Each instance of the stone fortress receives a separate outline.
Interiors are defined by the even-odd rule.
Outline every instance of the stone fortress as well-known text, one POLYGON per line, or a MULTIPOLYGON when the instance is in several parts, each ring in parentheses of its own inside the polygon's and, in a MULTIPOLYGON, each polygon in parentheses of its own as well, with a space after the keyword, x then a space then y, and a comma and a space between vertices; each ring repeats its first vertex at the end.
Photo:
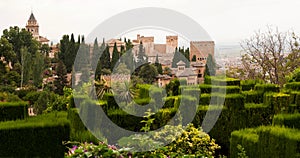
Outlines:
MULTIPOLYGON (((137 38, 132 41, 133 46, 133 51, 134 56, 137 56, 140 43, 142 43, 145 50, 145 52, 148 57, 148 62, 154 63, 157 55, 160 63, 162 64, 163 68, 167 67, 171 68, 173 75, 180 79, 187 80, 187 84, 197 84, 202 83, 204 79, 204 75, 206 60, 210 53, 214 57, 215 49, 215 45, 214 41, 190 41, 190 65, 188 66, 182 61, 178 62, 176 68, 172 68, 172 61, 176 48, 178 48, 178 36, 166 36, 166 40, 165 44, 159 44, 154 42, 154 36, 150 36, 146 37, 139 34, 137 34, 137 38), (196 56, 196 61, 192 61, 193 56, 196 56)), ((120 51, 121 46, 125 46, 125 42, 121 41, 118 39, 112 39, 106 42, 110 49, 111 56, 112 54, 113 47, 115 43, 120 51)), ((159 85, 163 86, 170 81, 170 77, 161 74, 158 78, 159 85)))
MULTIPOLYGON (((202 83, 204 79, 204 75, 206 60, 209 54, 214 55, 215 49, 215 45, 214 41, 190 41, 190 65, 186 65, 183 61, 178 62, 176 68, 172 68, 172 61, 176 48, 178 48, 178 35, 166 36, 166 43, 162 44, 155 43, 155 39, 154 36, 150 36, 146 37, 139 34, 138 33, 136 39, 132 40, 133 47, 132 51, 135 57, 138 55, 140 42, 142 43, 145 50, 145 53, 148 57, 148 62, 153 63, 155 62, 157 56, 163 68, 171 68, 172 72, 172 77, 165 75, 158 75, 158 83, 161 87, 168 83, 171 79, 175 77, 186 80, 188 84, 197 84, 202 83), (196 61, 192 61, 193 56, 196 56, 196 61)), ((49 41, 46 37, 40 36, 39 31, 39 25, 33 13, 31 13, 29 18, 26 24, 26 30, 32 33, 33 37, 40 43, 49 45, 49 41)), ((122 46, 125 47, 125 43, 119 39, 111 39, 105 42, 109 48, 111 56, 115 42, 117 46, 119 52, 122 46)), ((53 58, 59 50, 58 45, 51 45, 50 47, 51 51, 49 57, 53 58)), ((92 44, 90 44, 90 48, 92 51, 92 44)))

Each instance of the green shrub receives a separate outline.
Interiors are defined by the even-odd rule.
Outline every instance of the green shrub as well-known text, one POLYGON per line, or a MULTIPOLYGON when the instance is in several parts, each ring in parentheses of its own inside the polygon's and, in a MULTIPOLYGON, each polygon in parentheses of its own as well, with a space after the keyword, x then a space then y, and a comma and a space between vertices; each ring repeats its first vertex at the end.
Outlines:
POLYGON ((244 109, 244 103, 245 99, 243 95, 239 94, 228 94, 225 96, 224 105, 224 106, 228 107, 230 109, 244 109))
POLYGON ((149 98, 149 92, 151 85, 145 84, 140 84, 137 86, 139 90, 139 98, 149 98))
POLYGON ((226 86, 225 89, 226 87, 226 92, 227 94, 236 93, 240 93, 241 90, 239 86, 226 86))
POLYGON ((171 108, 175 107, 175 102, 178 98, 178 96, 170 96, 172 97, 167 97, 163 100, 165 101, 163 108, 171 108))
POLYGON ((285 88, 291 90, 296 91, 300 91, 300 82, 293 82, 285 84, 285 88))
POLYGON ((68 121, 66 118, 66 113, 52 113, 50 114, 42 115, 24 120, 10 121, 0 123, 0 136, 1 142, 7 142, 5 143, 0 143, 0 157, 64 157, 65 147, 61 142, 69 140, 70 126, 68 121))
POLYGON ((254 88, 254 90, 264 92, 264 93, 267 92, 279 92, 280 88, 278 85, 274 84, 256 84, 254 88))
POLYGON ((268 126, 263 126, 253 129, 244 129, 239 131, 235 131, 231 133, 230 146, 230 157, 235 158, 238 152, 236 147, 239 144, 243 146, 246 152, 249 157, 262 157, 260 158, 269 157, 298 157, 300 153, 300 149, 299 145, 300 139, 300 132, 299 130, 281 127, 275 126, 276 127, 268 126))
POLYGON ((274 116, 273 121, 273 125, 278 125, 287 127, 291 128, 295 128, 300 129, 300 123, 299 125, 300 119, 300 113, 295 113, 297 114, 279 114, 274 116))
POLYGON ((14 120, 19 119, 23 119, 27 117, 28 115, 28 103, 26 102, 0 102, 0 121, 14 120))
POLYGON ((211 93, 212 89, 212 85, 208 84, 200 84, 199 87, 201 91, 202 95, 204 93, 211 93))
POLYGON ((211 94, 203 93, 200 95, 200 98, 199 105, 210 105, 211 98, 211 94))
POLYGON ((243 80, 242 79, 241 84, 242 91, 246 91, 253 90, 257 82, 256 80, 243 80))
POLYGON ((249 90, 251 91, 243 91, 242 93, 245 97, 245 103, 257 103, 255 104, 263 103, 263 92, 259 91, 249 90))
POLYGON ((282 93, 266 93, 264 96, 264 104, 271 107, 274 111, 275 113, 279 113, 288 111, 288 109, 290 101, 290 95, 282 93))

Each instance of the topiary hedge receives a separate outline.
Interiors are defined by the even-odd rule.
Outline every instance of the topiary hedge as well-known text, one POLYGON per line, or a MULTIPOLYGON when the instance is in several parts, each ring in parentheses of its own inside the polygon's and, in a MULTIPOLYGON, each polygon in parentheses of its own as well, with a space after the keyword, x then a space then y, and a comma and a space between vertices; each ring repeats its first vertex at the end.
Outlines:
POLYGON ((275 126, 276 127, 268 126, 262 126, 252 129, 246 129, 235 131, 231 133, 230 144, 230 158, 238 158, 238 151, 237 147, 239 143, 245 150, 246 154, 250 157, 260 158, 271 157, 300 157, 300 148, 299 144, 300 140, 300 131, 296 129, 293 129, 275 126))
POLYGON ((19 119, 23 119, 27 117, 28 117, 28 103, 26 102, 0 102, 0 121, 14 120, 19 119))
POLYGON ((274 111, 275 113, 279 113, 288 111, 288 108, 290 104, 290 96, 289 94, 279 93, 265 93, 264 96, 264 104, 271 107, 274 111))
POLYGON ((273 84, 256 84, 254 88, 254 90, 264 92, 262 93, 269 92, 279 92, 280 90, 280 89, 279 85, 273 84))
POLYGON ((296 113, 294 114, 279 114, 274 116, 273 121, 273 125, 278 125, 287 127, 291 128, 295 128, 300 129, 300 113, 296 113))
POLYGON ((296 91, 300 91, 300 82, 293 82, 285 84, 285 88, 291 90, 296 91))
POLYGON ((64 157, 65 147, 61 142, 69 140, 70 129, 70 125, 67 119, 66 112, 62 112, 58 113, 52 113, 38 116, 24 120, 10 121, 0 123, 0 139, 2 143, 0 143, 0 157, 64 157))
POLYGON ((259 91, 256 91, 252 90, 250 91, 243 91, 242 93, 245 97, 245 103, 257 103, 255 104, 263 103, 263 96, 264 96, 263 92, 259 91))

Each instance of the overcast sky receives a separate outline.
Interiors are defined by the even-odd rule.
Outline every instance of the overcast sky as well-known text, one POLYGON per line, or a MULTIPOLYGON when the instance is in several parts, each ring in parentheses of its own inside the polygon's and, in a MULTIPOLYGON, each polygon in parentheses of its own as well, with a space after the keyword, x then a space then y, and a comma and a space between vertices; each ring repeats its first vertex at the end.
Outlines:
POLYGON ((67 34, 74 33, 75 35, 82 34, 87 35, 100 23, 114 15, 127 10, 143 7, 161 7, 175 10, 197 21, 210 35, 217 44, 237 44, 242 40, 252 35, 255 30, 261 29, 265 29, 267 25, 271 25, 278 26, 281 31, 286 31, 290 29, 294 30, 300 36, 300 11, 299 13, 300 4, 300 0, 181 0, 177 1, 173 0, 119 0, 121 1, 107 0, 104 1, 96 0, 17 0, 0 0, 0 14, 1 18, 0 25, 0 30, 16 25, 24 28, 32 10, 40 26, 40 34, 55 42, 59 41, 63 34, 67 34))

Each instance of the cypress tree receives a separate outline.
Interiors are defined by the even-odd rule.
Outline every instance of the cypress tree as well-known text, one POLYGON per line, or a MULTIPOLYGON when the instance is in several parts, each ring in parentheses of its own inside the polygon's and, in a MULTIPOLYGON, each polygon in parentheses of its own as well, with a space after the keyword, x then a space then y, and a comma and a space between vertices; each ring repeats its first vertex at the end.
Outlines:
POLYGON ((113 70, 113 69, 116 65, 119 59, 119 54, 116 43, 114 43, 113 54, 112 52, 111 66, 111 70, 113 70))
POLYGON ((209 53, 207 60, 206 59, 206 64, 204 76, 215 76, 216 72, 216 64, 215 60, 214 60, 212 55, 210 54, 209 53))

